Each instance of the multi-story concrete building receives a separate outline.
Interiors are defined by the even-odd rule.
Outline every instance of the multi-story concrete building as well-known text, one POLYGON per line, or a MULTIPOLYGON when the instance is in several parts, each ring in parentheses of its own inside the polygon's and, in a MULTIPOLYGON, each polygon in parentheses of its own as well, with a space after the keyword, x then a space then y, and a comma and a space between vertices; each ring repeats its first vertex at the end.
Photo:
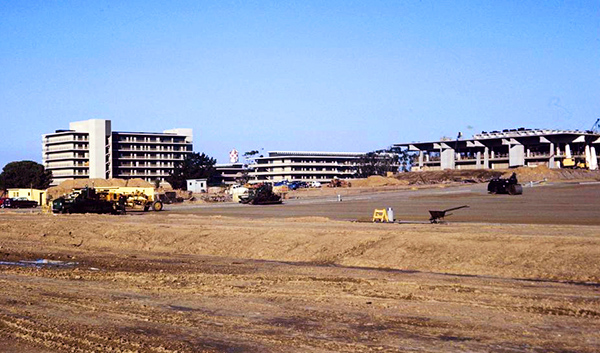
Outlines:
POLYGON ((230 163, 226 164, 216 164, 215 167, 217 174, 217 178, 219 183, 227 185, 232 185, 236 184, 246 176, 248 176, 249 170, 246 164, 240 163, 230 163))
POLYGON ((418 157, 412 166, 412 170, 476 169, 502 169, 523 166, 531 166, 544 165, 550 168, 560 168, 564 166, 567 159, 571 160, 578 159, 584 161, 589 168, 593 170, 598 169, 598 156, 595 149, 600 143, 600 134, 592 131, 562 130, 530 129, 519 128, 510 130, 484 132, 474 135, 472 139, 463 139, 426 142, 400 143, 394 146, 418 153, 418 157))
POLYGON ((251 170, 249 174, 251 182, 271 181, 274 182, 285 180, 292 181, 311 181, 330 182, 333 178, 346 179, 355 177, 357 172, 357 162, 366 153, 336 152, 276 151, 269 151, 267 157, 259 157, 255 159, 255 163, 250 166, 251 170))
POLYGON ((53 175, 52 185, 57 185, 66 180, 84 178, 141 178, 152 182, 157 179, 161 181, 172 172, 177 162, 183 160, 187 154, 192 153, 192 129, 180 129, 166 130, 162 133, 130 132, 123 132, 111 131, 111 120, 94 119, 70 123, 69 130, 58 130, 54 133, 43 135, 43 163, 46 169, 51 171, 53 175))

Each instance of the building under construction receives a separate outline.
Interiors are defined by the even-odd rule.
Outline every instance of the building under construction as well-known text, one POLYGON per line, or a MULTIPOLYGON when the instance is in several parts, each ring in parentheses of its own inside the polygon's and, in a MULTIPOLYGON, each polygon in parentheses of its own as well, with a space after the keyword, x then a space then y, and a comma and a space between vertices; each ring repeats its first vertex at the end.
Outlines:
POLYGON ((503 169, 515 167, 544 165, 550 168, 577 167, 598 170, 598 157, 596 149, 600 144, 600 133, 595 131, 530 129, 521 128, 508 130, 477 133, 470 139, 443 140, 431 142, 396 143, 395 147, 405 148, 410 152, 414 152, 418 154, 412 166, 412 171, 425 170, 466 169, 503 169))

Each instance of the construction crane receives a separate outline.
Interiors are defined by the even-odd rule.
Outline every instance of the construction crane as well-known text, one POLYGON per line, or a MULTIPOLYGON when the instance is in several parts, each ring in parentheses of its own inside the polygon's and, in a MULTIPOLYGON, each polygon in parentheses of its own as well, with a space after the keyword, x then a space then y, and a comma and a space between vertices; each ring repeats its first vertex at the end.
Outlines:
POLYGON ((600 118, 597 118, 597 119, 590 130, 590 132, 594 133, 598 133, 600 130, 600 118))

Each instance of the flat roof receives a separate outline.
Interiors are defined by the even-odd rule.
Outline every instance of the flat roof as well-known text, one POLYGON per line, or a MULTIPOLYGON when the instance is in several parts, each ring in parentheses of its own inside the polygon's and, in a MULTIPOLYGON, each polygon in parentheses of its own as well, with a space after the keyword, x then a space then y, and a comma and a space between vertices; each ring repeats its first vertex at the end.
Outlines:
MULTIPOLYGON (((321 156, 326 157, 331 156, 346 157, 361 156, 367 154, 364 152, 337 152, 315 151, 268 151, 269 157, 282 156, 321 156)), ((265 157, 259 157, 262 158, 267 158, 265 157)))
POLYGON ((162 135, 175 136, 179 136, 186 137, 186 135, 182 135, 174 133, 158 132, 133 132, 117 131, 113 131, 112 134, 118 134, 137 135, 162 135))
POLYGON ((500 131, 494 131, 488 132, 484 131, 478 134, 474 134, 471 139, 452 139, 433 141, 419 141, 404 143, 398 143, 393 146, 408 146, 412 145, 435 144, 444 143, 463 142, 483 140, 502 139, 508 138, 531 137, 565 135, 575 135, 579 136, 583 135, 600 137, 600 133, 592 131, 569 130, 549 129, 528 129, 520 128, 518 129, 507 129, 500 131))

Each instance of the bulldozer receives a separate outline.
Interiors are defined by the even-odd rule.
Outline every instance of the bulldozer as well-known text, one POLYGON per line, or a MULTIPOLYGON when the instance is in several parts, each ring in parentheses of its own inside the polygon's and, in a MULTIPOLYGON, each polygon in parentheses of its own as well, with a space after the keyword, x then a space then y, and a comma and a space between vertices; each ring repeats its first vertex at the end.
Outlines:
POLYGON ((53 200, 52 207, 53 213, 60 213, 64 214, 77 213, 88 213, 111 214, 125 214, 125 199, 120 199, 113 201, 107 200, 93 188, 86 187, 84 188, 53 200))
POLYGON ((278 204, 282 204, 282 199, 281 195, 273 193, 273 187, 269 184, 264 184, 257 187, 258 188, 249 189, 247 193, 239 196, 240 203, 247 204, 257 205, 278 204))
POLYGON ((151 209, 154 211, 160 211, 164 208, 162 201, 155 197, 153 188, 117 187, 100 187, 96 188, 86 187, 82 189, 74 191, 70 194, 60 197, 53 201, 52 209, 54 213, 98 213, 125 214, 127 210, 141 210, 145 212, 151 209))
POLYGON ((563 166, 563 168, 578 169, 589 169, 589 166, 585 159, 586 158, 564 158, 562 162, 563 166))
POLYGON ((120 202, 124 203, 126 209, 133 210, 141 210, 145 212, 151 209, 154 211, 159 211, 163 210, 163 202, 157 197, 155 197, 153 188, 120 187, 106 187, 97 189, 103 199, 112 202, 120 202))
POLYGON ((516 173, 513 172, 509 178, 502 178, 498 177, 491 179, 488 185, 487 189, 489 193, 494 194, 498 194, 521 195, 523 191, 522 185, 518 183, 516 173))

